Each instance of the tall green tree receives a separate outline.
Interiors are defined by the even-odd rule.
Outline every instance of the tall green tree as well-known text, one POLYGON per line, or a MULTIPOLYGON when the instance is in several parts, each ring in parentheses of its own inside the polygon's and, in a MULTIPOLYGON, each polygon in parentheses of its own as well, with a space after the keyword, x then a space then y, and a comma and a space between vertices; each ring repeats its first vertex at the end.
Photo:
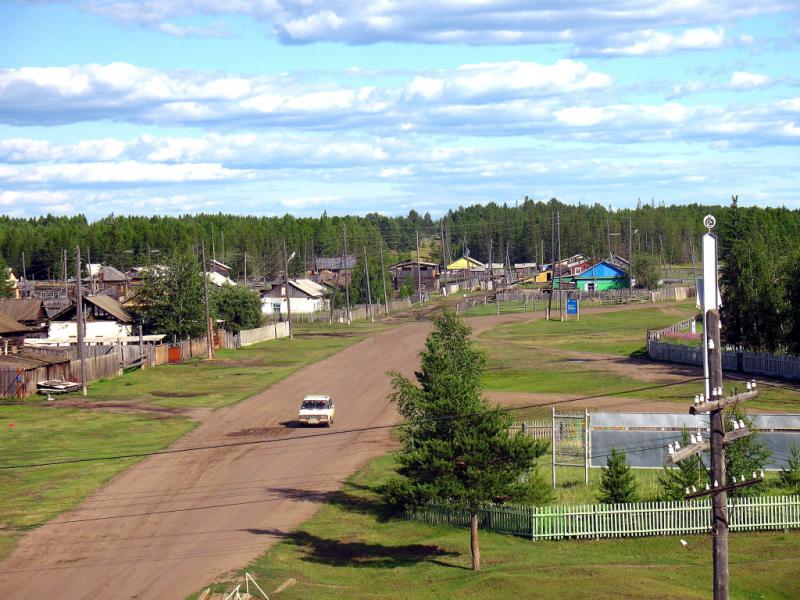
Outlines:
POLYGON ((787 461, 787 466, 782 468, 780 475, 780 481, 782 485, 790 490, 794 493, 800 492, 800 450, 797 445, 792 445, 790 452, 790 456, 787 461))
POLYGON ((786 327, 786 342, 787 350, 796 355, 800 355, 800 248, 789 255, 788 263, 786 271, 786 301, 784 306, 784 310, 786 327))
POLYGON ((633 276, 636 282, 636 286, 640 288, 651 289, 657 288, 659 283, 659 261, 654 257, 647 254, 642 254, 634 256, 632 267, 633 276))
MULTIPOLYGON (((659 483, 662 489, 662 499, 667 500, 682 500, 685 495, 685 488, 693 486, 700 488, 702 483, 708 480, 707 474, 699 456, 695 455, 678 462, 677 466, 665 467, 659 477, 659 483)), ((682 443, 684 447, 689 445, 690 441, 689 433, 684 429, 682 433, 682 443)))
POLYGON ((627 462, 625 452, 619 452, 613 447, 607 461, 607 466, 602 469, 600 491, 598 497, 600 502, 606 504, 612 504, 636 502, 638 498, 635 478, 627 462))
POLYGON ((263 321, 262 305, 260 296, 256 291, 241 285, 224 285, 220 287, 215 287, 211 295, 212 312, 216 319, 222 320, 224 329, 236 333, 244 329, 251 329, 259 327, 263 321))
POLYGON ((383 491, 388 503, 396 508, 411 509, 432 500, 453 502, 466 507, 470 513, 470 544, 473 570, 480 570, 480 555, 478 535, 478 510, 485 503, 519 501, 542 503, 549 499, 550 493, 546 483, 534 470, 536 460, 548 450, 547 442, 520 435, 509 435, 510 416, 498 407, 490 407, 482 396, 482 378, 487 358, 470 340, 471 330, 454 313, 446 312, 434 321, 434 331, 427 337, 425 350, 421 353, 421 369, 416 375, 417 384, 397 373, 393 374, 393 399, 405 420, 401 431, 403 447, 398 456, 400 477, 387 484, 383 491))
POLYGON ((137 294, 133 309, 142 321, 144 328, 148 333, 165 334, 169 337, 182 338, 201 335, 206 332, 203 280, 200 264, 192 254, 176 251, 167 257, 164 268, 152 268, 148 270, 141 291, 137 294))

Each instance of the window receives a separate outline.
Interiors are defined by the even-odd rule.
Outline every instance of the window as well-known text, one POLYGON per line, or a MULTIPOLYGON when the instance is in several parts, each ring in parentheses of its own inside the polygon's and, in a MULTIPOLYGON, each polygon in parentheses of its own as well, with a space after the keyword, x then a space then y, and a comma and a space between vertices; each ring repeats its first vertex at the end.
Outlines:
POLYGON ((40 291, 40 298, 45 299, 47 298, 47 292, 42 291, 41 293, 40 291))

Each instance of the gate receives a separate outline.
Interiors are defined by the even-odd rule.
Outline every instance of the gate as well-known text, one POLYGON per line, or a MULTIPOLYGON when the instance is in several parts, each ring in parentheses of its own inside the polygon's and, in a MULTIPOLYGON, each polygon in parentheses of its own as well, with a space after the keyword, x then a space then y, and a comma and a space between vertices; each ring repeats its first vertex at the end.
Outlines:
POLYGON ((589 423, 588 409, 578 414, 573 413, 557 414, 553 406, 552 411, 552 439, 551 443, 552 455, 552 483, 554 490, 557 484, 556 471, 558 466, 577 467, 584 467, 584 482, 588 485, 588 474, 590 454, 589 423))

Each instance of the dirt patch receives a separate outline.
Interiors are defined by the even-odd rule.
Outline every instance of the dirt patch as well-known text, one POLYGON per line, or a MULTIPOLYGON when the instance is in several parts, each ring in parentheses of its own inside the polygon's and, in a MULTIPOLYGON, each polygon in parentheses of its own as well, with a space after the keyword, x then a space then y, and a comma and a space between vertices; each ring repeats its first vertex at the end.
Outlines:
POLYGON ((340 332, 325 332, 303 333, 298 333, 293 337, 300 338, 314 338, 318 337, 327 338, 332 337, 336 338, 357 337, 363 334, 356 332, 348 332, 342 331, 340 332))
POLYGON ((285 427, 263 427, 261 428, 248 428, 236 431, 226 434, 226 437, 257 437, 273 435, 285 432, 285 427))
POLYGON ((140 412, 151 413, 157 418, 166 418, 171 416, 183 414, 186 410, 178 408, 161 407, 139 402, 95 402, 76 399, 64 399, 42 404, 43 407, 50 408, 72 408, 92 410, 102 410, 121 413, 131 413, 140 412))
POLYGON ((166 398, 190 398, 203 396, 205 394, 198 393, 172 392, 150 392, 150 394, 157 397, 166 398))

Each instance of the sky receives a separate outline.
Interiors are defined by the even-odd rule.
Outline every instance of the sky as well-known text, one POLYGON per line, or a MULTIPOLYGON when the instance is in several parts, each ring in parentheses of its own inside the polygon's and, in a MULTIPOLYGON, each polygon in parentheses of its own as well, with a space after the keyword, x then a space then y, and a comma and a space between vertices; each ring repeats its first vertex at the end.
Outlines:
POLYGON ((513 204, 527 197, 623 208, 642 202, 724 204, 736 193, 744 205, 800 207, 800 3, 795 0, 444 0, 328 0, 5 0, 0 3, 0 212, 16 217, 81 213, 93 220, 111 214, 230 213, 264 215, 297 215, 429 212, 435 218, 456 206, 492 202, 513 204))

